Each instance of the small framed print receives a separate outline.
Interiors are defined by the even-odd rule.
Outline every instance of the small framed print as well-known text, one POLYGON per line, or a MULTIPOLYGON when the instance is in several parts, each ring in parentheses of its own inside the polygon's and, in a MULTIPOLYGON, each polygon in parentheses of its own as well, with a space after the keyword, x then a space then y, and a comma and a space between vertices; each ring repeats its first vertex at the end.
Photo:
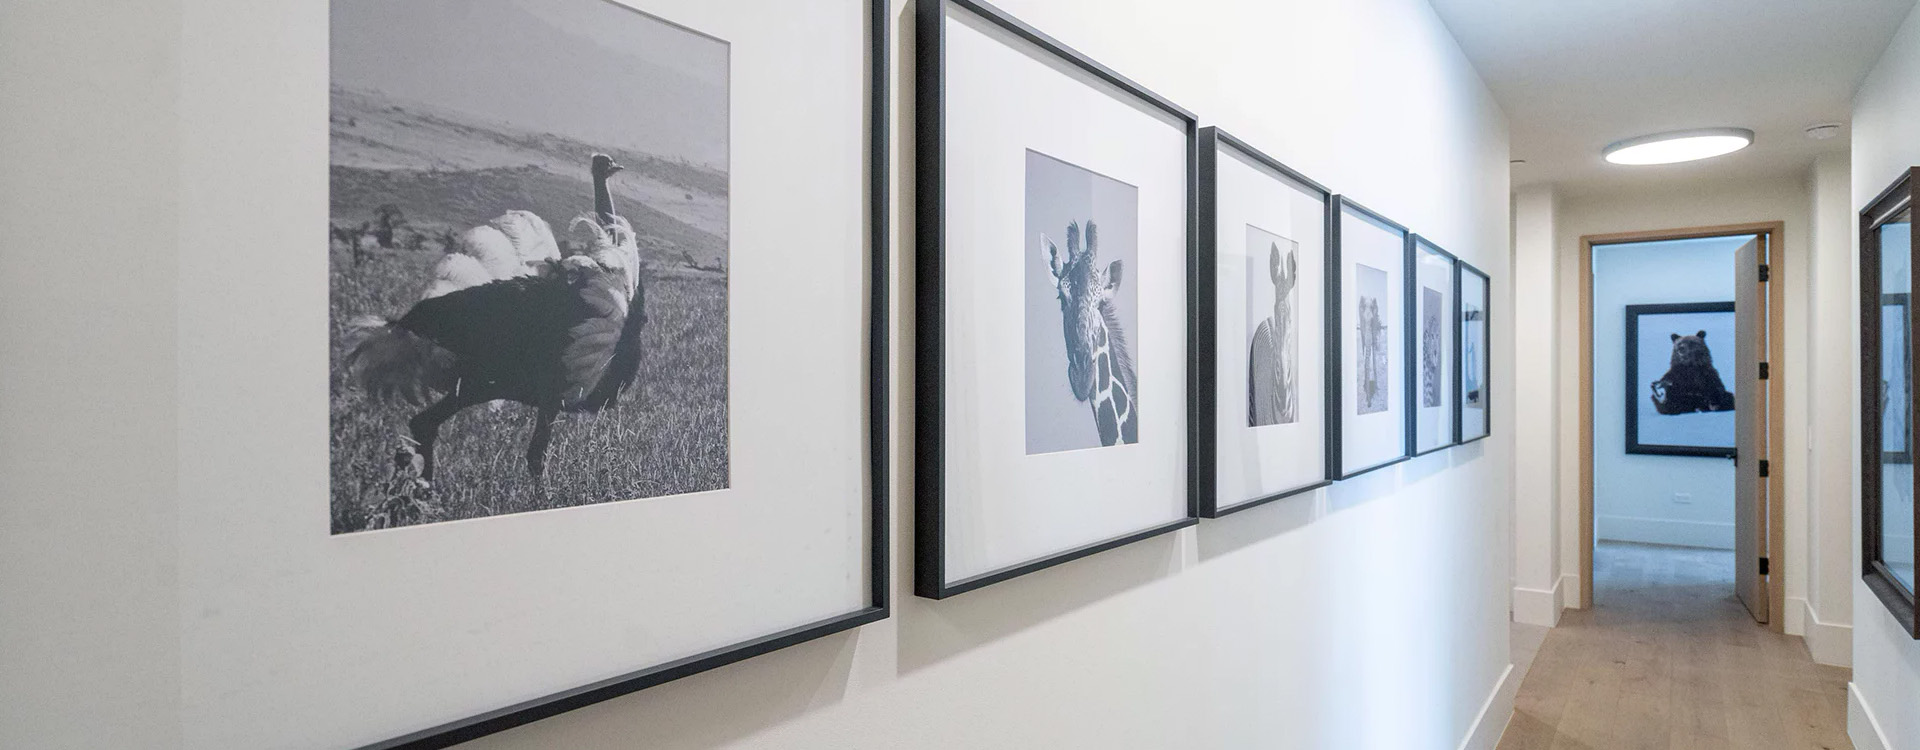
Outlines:
POLYGON ((1736 360, 1735 302, 1716 302, 1627 305, 1625 311, 1626 400, 1624 417, 1626 453, 1730 458, 1735 455, 1735 378, 1721 376, 1736 360))
POLYGON ((1337 440, 1330 441, 1337 454, 1337 477, 1344 479, 1397 463, 1410 457, 1410 398, 1413 394, 1408 343, 1408 318, 1405 313, 1407 278, 1413 267, 1410 234, 1405 227, 1340 195, 1335 197, 1334 243, 1336 306, 1330 309, 1336 352, 1328 377, 1336 382, 1339 393, 1337 440))
POLYGON ((1201 404, 1195 408, 1194 477, 1202 516, 1211 518, 1328 485, 1327 286, 1330 194, 1325 188, 1220 129, 1208 127, 1200 133, 1200 285, 1196 288, 1204 318, 1200 362, 1207 363, 1196 382, 1201 404))
POLYGON ((1413 270, 1408 275, 1408 325, 1413 334, 1410 340, 1410 358, 1415 368, 1410 412, 1414 455, 1424 455, 1453 445, 1458 441, 1457 414, 1454 405, 1457 390, 1453 384, 1457 372, 1454 340, 1457 335, 1454 313, 1458 291, 1456 258, 1427 239, 1416 235, 1413 270))
POLYGON ((1195 311, 1192 306, 1196 121, 1194 115, 987 3, 970 0, 923 0, 918 6, 918 369, 916 594, 934 599, 950 596, 1197 523, 1187 461, 1195 311))
POLYGON ((1489 349, 1490 283, 1486 274, 1465 261, 1459 261, 1457 274, 1456 341, 1458 376, 1456 408, 1460 444, 1471 443, 1490 435, 1489 349))

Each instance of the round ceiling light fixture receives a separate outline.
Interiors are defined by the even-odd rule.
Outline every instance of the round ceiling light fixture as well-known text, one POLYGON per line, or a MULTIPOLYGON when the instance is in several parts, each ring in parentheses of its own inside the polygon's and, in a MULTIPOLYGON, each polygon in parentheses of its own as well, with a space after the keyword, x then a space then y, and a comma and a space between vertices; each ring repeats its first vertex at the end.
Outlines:
POLYGON ((1753 142, 1754 134, 1751 130, 1736 128, 1709 128, 1656 134, 1628 139, 1611 144, 1603 150, 1603 157, 1610 163, 1625 165, 1653 165, 1678 163, 1716 157, 1743 149, 1753 142))
POLYGON ((1843 127, 1841 123, 1824 123, 1811 126, 1805 129, 1805 135, 1814 140, 1827 140, 1839 135, 1843 127))

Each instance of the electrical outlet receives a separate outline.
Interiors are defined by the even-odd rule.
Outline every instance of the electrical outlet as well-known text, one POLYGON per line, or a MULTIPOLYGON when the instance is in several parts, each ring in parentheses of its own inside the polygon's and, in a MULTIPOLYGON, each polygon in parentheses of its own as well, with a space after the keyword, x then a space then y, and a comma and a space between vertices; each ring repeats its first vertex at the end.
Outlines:
POLYGON ((1691 504, 1693 497, 1690 493, 1677 493, 1679 492, 1673 494, 1673 502, 1677 504, 1691 504))

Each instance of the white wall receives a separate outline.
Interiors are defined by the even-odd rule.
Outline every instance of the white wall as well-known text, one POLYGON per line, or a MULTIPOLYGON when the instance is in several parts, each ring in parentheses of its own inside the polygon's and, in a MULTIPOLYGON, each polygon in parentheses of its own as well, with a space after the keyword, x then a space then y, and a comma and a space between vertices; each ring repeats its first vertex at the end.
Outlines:
POLYGON ((1556 249, 1557 198, 1549 187, 1534 187, 1515 193, 1513 213, 1513 278, 1515 350, 1531 353, 1515 361, 1515 404, 1501 424, 1510 425, 1515 438, 1514 487, 1514 576, 1513 607, 1515 620, 1532 625, 1553 626, 1567 602, 1566 569, 1561 567, 1560 511, 1556 492, 1562 467, 1557 446, 1560 415, 1558 386, 1559 362, 1553 353, 1556 333, 1554 315, 1559 294, 1556 280, 1561 259, 1556 249))
MULTIPOLYGON (((1850 697, 1849 731, 1857 746, 1907 750, 1920 749, 1920 643, 1910 638, 1860 579, 1858 521, 1852 525, 1853 681, 1850 697)), ((1908 168, 1920 164, 1920 77, 1920 16, 1910 15, 1855 96, 1853 113, 1851 206, 1856 212, 1908 168)), ((1847 426, 1852 442, 1844 463, 1850 467, 1854 519, 1859 518, 1858 408, 1847 411, 1855 416, 1847 426)), ((1845 299, 1822 300, 1822 308, 1841 315, 1842 309, 1857 310, 1857 280, 1845 299)), ((1848 357, 1848 403, 1858 404, 1857 356, 1848 357)), ((1858 323, 1845 333, 1857 353, 1858 323)), ((1857 252, 1852 253, 1851 279, 1858 280, 1857 252)))
POLYGON ((1858 336, 1853 243, 1856 215, 1852 208, 1849 155, 1836 154, 1819 158, 1809 174, 1813 247, 1809 312, 1809 356, 1792 364, 1792 374, 1808 383, 1806 409, 1810 420, 1807 435, 1806 471, 1789 476, 1789 482, 1804 482, 1808 508, 1805 548, 1809 550, 1808 595, 1804 625, 1807 648, 1820 663, 1848 666, 1852 661, 1852 591, 1855 566, 1851 546, 1854 524, 1852 506, 1856 435, 1858 336))
MULTIPOLYGON (((1555 315, 1560 368, 1557 394, 1562 426, 1557 443, 1562 467, 1559 482, 1561 565, 1572 574, 1578 571, 1579 491, 1578 462, 1577 401, 1581 381, 1578 369, 1579 337, 1577 292, 1580 238, 1587 235, 1775 221, 1784 222, 1778 258, 1773 265, 1775 282, 1785 284, 1784 359, 1786 445, 1775 451, 1788 478, 1785 502, 1786 548, 1775 560, 1785 568, 1785 628, 1788 633, 1800 634, 1806 599, 1806 484, 1791 478, 1806 475, 1807 403, 1810 384, 1792 363, 1807 360, 1811 196, 1805 178, 1712 181, 1678 187, 1562 196, 1556 221, 1557 245, 1561 260, 1557 311, 1520 311, 1520 315, 1555 315)), ((1566 596, 1570 603, 1579 601, 1577 581, 1566 596)), ((1535 409, 1552 408, 1546 404, 1534 404, 1535 409)))
MULTIPOLYGON (((1746 238, 1711 238, 1694 240, 1597 246, 1594 250, 1593 300, 1594 506, 1596 539, 1728 549, 1734 548, 1734 465, 1724 458, 1625 453, 1625 306, 1658 303, 1729 302, 1734 301, 1735 252, 1746 238)), ((1717 367, 1730 378, 1735 355, 1734 341, 1708 341, 1717 367)))
MULTIPOLYGON (((485 748, 706 748, 1265 747, 1382 749, 1491 747, 1512 705, 1507 623, 1513 435, 1504 417, 1489 440, 1415 460, 1334 487, 941 602, 911 598, 912 361, 894 357, 894 618, 475 742, 485 748)), ((0 42, 0 228, 62 238, 58 246, 0 242, 0 377, 0 489, 0 747, 178 747, 179 634, 199 613, 178 611, 177 349, 220 330, 178 330, 178 189, 224 174, 220 129, 248 127, 249 92, 267 88, 311 108, 324 99, 323 60, 283 60, 286 48, 325 49, 319 5, 185 0, 133 6, 96 0, 9 9, 0 42), (180 149, 180 122, 206 128, 180 149), (181 69, 219 75, 182 84, 181 69)), ((1424 233, 1493 277, 1493 409, 1516 415, 1508 239, 1507 139, 1504 116, 1428 5, 1418 0, 1346 2, 1007 0, 1001 6, 1338 190, 1424 233)), ((911 347, 912 156, 896 153, 894 351, 911 347)), ((912 39, 895 46, 894 101, 911 103, 912 39)), ((276 253, 324 233, 289 230, 290 247, 233 249, 271 273, 276 253)), ((250 210, 278 212, 299 199, 263 183, 250 210)), ((891 135, 910 145, 911 110, 900 109, 891 135)), ((909 4, 898 1, 895 28, 909 36, 909 4)), ((323 178, 289 174, 303 197, 323 178)), ((291 141, 317 146, 322 121, 291 141)), ((247 441, 249 425, 236 418, 230 439, 247 441)))

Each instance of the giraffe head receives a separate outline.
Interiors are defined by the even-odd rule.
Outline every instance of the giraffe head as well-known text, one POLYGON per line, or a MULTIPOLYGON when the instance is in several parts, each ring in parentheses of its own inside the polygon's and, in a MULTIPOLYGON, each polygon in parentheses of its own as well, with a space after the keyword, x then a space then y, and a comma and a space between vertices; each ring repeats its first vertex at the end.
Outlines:
POLYGON ((1103 387, 1101 379, 1114 377, 1111 362, 1102 363, 1099 357, 1107 352, 1110 343, 1105 311, 1122 279, 1123 267, 1118 259, 1104 268, 1097 264, 1097 228, 1090 220, 1087 224, 1084 246, 1078 222, 1070 223, 1066 231, 1066 250, 1064 255, 1051 239, 1042 234, 1041 244, 1046 253, 1061 309, 1063 331, 1068 362, 1069 384, 1077 400, 1086 401, 1103 387))

